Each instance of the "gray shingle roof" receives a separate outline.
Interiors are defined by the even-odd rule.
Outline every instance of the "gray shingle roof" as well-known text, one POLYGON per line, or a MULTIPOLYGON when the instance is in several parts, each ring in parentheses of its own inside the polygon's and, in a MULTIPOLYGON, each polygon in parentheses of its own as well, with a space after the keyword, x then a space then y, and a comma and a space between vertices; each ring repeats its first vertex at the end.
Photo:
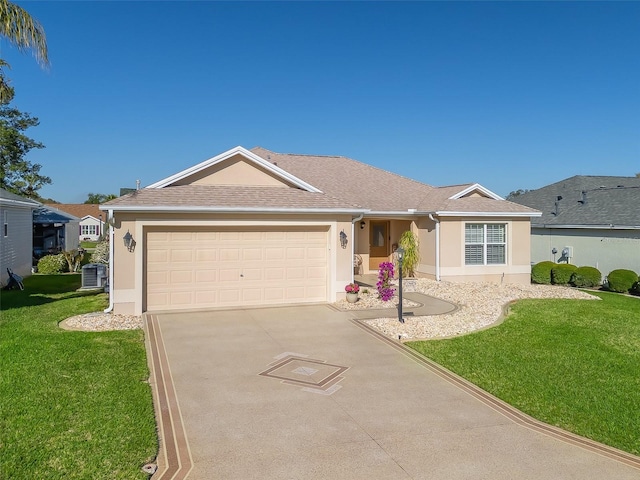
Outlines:
POLYGON ((611 226, 640 226, 640 178, 636 177, 601 176, 574 176, 536 190, 531 191, 514 198, 512 201, 542 211, 542 217, 532 219, 532 226, 611 226))

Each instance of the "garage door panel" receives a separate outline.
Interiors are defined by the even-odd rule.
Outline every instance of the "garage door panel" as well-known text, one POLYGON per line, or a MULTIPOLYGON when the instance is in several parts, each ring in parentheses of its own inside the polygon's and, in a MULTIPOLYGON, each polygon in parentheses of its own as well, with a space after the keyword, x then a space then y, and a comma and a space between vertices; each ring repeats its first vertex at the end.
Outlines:
POLYGON ((194 280, 194 272, 190 270, 174 271, 176 270, 170 272, 170 281, 172 285, 181 284, 192 284, 194 280))
POLYGON ((194 252, 190 249, 170 249, 170 261, 175 263, 176 262, 193 262, 193 256, 194 252))
POLYGON ((237 248, 221 248, 219 252, 219 260, 222 262, 234 262, 239 261, 241 257, 240 250, 237 248))
POLYGON ((269 267, 265 269, 265 279, 268 281, 284 280, 286 278, 285 271, 284 267, 269 267))
POLYGON ((283 260, 285 257, 285 252, 284 248, 280 247, 266 247, 265 250, 265 260, 270 261, 274 261, 283 260))
POLYGON ((281 231, 272 231, 268 232, 264 232, 264 240, 267 242, 282 242, 286 240, 286 233, 281 231))
POLYGON ((241 272, 240 269, 219 269, 219 277, 221 282, 232 282, 239 281, 241 272))
POLYGON ((163 271, 159 272, 147 272, 147 283, 151 285, 166 285, 169 281, 169 272, 163 271))
POLYGON ((285 301, 285 289, 280 287, 273 288, 264 288, 264 301, 273 303, 276 302, 281 303, 285 301))
POLYGON ((156 263, 163 263, 168 260, 169 252, 165 250, 153 250, 149 248, 147 256, 149 262, 156 263))
POLYGON ((192 231, 164 231, 151 229, 146 233, 145 254, 146 309, 150 311, 177 308, 280 304, 290 302, 319 302, 327 300, 328 262, 327 227, 304 230, 300 228, 282 229, 254 228, 243 230, 218 230, 203 228, 192 231))
POLYGON ((286 259, 289 260, 301 260, 305 258, 305 249, 300 247, 291 247, 286 249, 286 259))
POLYGON ((219 237, 220 241, 224 242, 228 242, 231 241, 236 242, 240 240, 241 232, 233 231, 222 231, 224 232, 219 232, 219 237))
POLYGON ((238 305, 241 297, 240 289, 225 289, 219 291, 219 303, 223 305, 238 305))
POLYGON ((196 250, 196 261, 201 262, 205 262, 209 261, 214 262, 218 260, 218 252, 216 249, 208 248, 204 248, 196 250))
POLYGON ((245 283, 253 281, 262 282, 264 279, 264 270, 257 268, 247 268, 242 270, 242 275, 241 280, 245 283))
POLYGON ((195 291, 195 303, 199 306, 207 306, 213 304, 218 303, 218 292, 214 290, 207 291, 195 291))
POLYGON ((243 261, 262 261, 264 253, 263 249, 258 247, 259 248, 246 248, 242 250, 242 257, 243 261))
POLYGON ((306 276, 309 279, 322 279, 326 278, 326 267, 322 266, 318 267, 307 267, 306 276))
POLYGON ((197 269, 196 272, 196 282, 200 283, 213 282, 219 282, 219 274, 218 270, 214 269, 197 269))
POLYGON ((193 239, 197 242, 201 242, 218 241, 219 239, 219 232, 211 231, 199 231, 195 232, 195 239, 193 239))
POLYGON ((182 306, 187 306, 193 303, 193 292, 174 292, 176 291, 170 293, 170 301, 171 305, 182 306))
POLYGON ((307 247, 306 255, 307 259, 314 260, 326 261, 327 253, 327 252, 326 248, 317 248, 309 247, 308 249, 307 247))

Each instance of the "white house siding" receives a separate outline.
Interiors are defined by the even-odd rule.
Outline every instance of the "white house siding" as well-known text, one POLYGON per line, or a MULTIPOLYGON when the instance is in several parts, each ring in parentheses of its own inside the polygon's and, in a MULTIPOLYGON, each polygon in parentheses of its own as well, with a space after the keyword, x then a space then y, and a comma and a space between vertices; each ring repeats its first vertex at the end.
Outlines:
POLYGON ((11 268, 13 272, 24 277, 30 275, 32 264, 33 220, 32 207, 11 205, 0 205, 0 278, 3 285, 7 283, 8 279, 7 268, 11 268), (7 236, 5 236, 4 226, 5 212, 7 216, 7 236))
POLYGON ((67 252, 78 248, 79 246, 79 234, 78 236, 79 228, 79 221, 71 221, 65 225, 65 243, 64 248, 67 252))
POLYGON ((548 260, 555 260, 551 249, 556 248, 558 252, 554 257, 557 262, 560 258, 562 250, 566 247, 572 247, 573 257, 569 259, 569 263, 579 266, 592 266, 598 268, 604 276, 616 269, 628 269, 640 274, 640 229, 632 230, 600 229, 546 229, 533 227, 532 231, 531 248, 531 257, 532 263, 548 260))
POLYGON ((94 218, 90 216, 82 218, 79 225, 79 237, 80 241, 86 240, 91 241, 98 241, 102 233, 103 227, 103 223, 101 223, 99 219, 94 218), (83 226, 85 227, 86 233, 83 233, 83 226), (87 233, 92 231, 94 233, 87 233))

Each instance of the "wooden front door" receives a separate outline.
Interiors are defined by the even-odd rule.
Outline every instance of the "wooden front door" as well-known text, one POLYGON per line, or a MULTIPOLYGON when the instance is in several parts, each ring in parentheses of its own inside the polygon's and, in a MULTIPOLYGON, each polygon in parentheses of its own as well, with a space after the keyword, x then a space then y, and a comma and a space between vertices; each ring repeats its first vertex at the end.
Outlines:
POLYGON ((390 239, 389 234, 389 221, 374 221, 376 220, 370 222, 370 250, 369 248, 370 259, 369 266, 370 270, 377 270, 380 263, 388 260, 390 239))

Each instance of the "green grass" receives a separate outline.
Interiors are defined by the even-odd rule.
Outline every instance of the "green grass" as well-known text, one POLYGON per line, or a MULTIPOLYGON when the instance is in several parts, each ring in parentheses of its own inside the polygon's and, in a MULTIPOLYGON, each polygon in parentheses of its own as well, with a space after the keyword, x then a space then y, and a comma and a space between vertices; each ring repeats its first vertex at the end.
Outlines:
POLYGON ((98 242, 92 241, 81 241, 80 244, 81 247, 85 249, 95 249, 96 246, 98 242))
POLYGON ((634 454, 640 453, 640 299, 599 292, 600 301, 562 300, 523 300, 516 303, 504 323, 494 328, 454 339, 432 341, 412 342, 409 346, 526 413, 542 421, 634 454))
POLYGON ((0 439, 0 479, 143 479, 149 477, 140 471, 141 466, 154 458, 157 451, 155 423, 143 339, 142 331, 90 332, 75 332, 60 330, 58 322, 73 315, 105 309, 107 295, 74 291, 80 286, 81 276, 76 274, 50 276, 36 275, 25 278, 25 291, 2 291, 0 299, 0 439))

